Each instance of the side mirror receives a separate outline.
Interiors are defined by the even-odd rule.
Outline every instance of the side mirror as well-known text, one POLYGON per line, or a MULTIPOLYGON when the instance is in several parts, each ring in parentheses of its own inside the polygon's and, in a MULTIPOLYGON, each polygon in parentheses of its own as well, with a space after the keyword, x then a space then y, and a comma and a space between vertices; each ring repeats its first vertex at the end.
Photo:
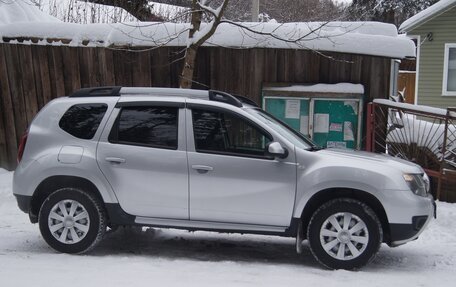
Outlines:
POLYGON ((286 158, 288 155, 288 151, 284 148, 282 146, 279 142, 272 142, 268 145, 267 149, 267 153, 270 155, 275 156, 273 157, 286 158))

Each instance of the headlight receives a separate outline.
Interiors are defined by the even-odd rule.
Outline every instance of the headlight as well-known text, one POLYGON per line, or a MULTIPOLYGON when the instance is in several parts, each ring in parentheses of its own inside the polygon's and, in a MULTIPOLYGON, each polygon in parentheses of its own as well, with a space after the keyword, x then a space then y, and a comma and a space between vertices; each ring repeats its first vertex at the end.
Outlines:
POLYGON ((412 192, 417 195, 422 196, 427 196, 427 192, 429 189, 429 180, 426 174, 403 174, 403 177, 412 192), (427 183, 426 181, 427 178, 427 183))

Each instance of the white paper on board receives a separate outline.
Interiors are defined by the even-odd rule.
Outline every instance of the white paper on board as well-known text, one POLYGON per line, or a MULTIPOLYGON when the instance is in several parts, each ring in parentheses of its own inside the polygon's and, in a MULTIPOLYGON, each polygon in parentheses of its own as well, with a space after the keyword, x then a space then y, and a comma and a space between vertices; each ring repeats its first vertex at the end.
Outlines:
POLYGON ((330 148, 346 148, 346 142, 332 141, 327 141, 327 147, 330 148))
POLYGON ((300 100, 286 100, 285 114, 285 118, 292 119, 299 119, 300 117, 300 100))
POLYGON ((351 106, 353 110, 355 115, 358 115, 358 102, 354 101, 344 101, 344 105, 351 106))
POLYGON ((344 124, 344 141, 354 141, 354 137, 353 128, 352 122, 348 121, 345 121, 344 124))
POLYGON ((329 131, 338 132, 342 132, 343 126, 341 123, 331 123, 329 129, 329 131))
POLYGON ((329 131, 329 114, 315 114, 314 117, 314 132, 317 133, 328 133, 329 131))
POLYGON ((309 135, 309 117, 307 116, 301 116, 300 119, 300 132, 305 135, 309 135))

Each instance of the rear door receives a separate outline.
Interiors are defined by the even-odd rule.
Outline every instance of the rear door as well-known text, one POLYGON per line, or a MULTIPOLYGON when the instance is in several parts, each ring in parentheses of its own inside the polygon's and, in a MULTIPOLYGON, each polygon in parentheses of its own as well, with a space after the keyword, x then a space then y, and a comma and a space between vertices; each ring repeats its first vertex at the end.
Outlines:
POLYGON ((185 123, 184 102, 123 102, 118 103, 108 123, 112 128, 106 128, 99 143, 97 151, 97 159, 100 167, 110 183, 123 210, 130 214, 138 216, 183 219, 188 219, 188 174, 184 127, 185 123))

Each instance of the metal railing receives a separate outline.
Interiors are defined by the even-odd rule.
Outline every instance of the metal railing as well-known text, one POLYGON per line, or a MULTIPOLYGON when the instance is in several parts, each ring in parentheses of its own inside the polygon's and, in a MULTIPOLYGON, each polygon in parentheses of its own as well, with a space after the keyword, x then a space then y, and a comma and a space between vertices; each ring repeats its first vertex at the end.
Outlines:
POLYGON ((367 119, 366 151, 382 152, 414 162, 422 166, 432 179, 432 192, 437 199, 456 203, 456 108, 442 109, 396 102, 388 100, 377 99, 368 104, 367 119))

